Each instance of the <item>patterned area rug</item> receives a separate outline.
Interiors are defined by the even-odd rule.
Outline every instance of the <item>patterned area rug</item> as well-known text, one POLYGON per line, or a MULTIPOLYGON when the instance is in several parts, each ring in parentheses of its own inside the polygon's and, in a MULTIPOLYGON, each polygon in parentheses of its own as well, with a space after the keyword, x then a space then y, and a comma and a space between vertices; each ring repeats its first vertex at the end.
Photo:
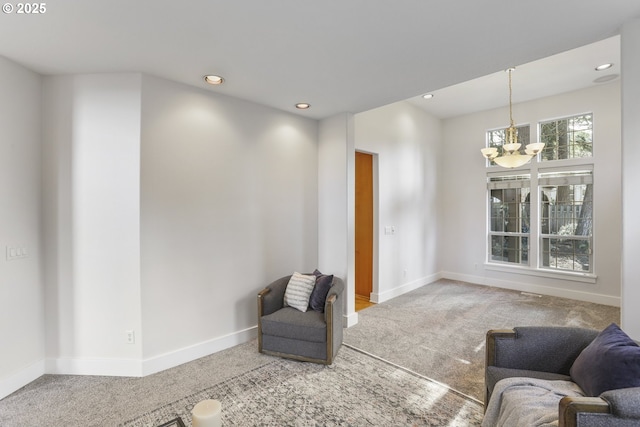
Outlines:
POLYGON ((327 366, 281 359, 277 359, 265 365, 164 406, 124 423, 124 427, 156 427, 180 416, 186 426, 191 426, 191 411, 198 402, 207 399, 218 399, 222 404, 222 422, 224 426, 450 426, 480 426, 482 418, 482 406, 476 401, 448 388, 443 385, 351 348, 343 346, 332 366, 327 366))

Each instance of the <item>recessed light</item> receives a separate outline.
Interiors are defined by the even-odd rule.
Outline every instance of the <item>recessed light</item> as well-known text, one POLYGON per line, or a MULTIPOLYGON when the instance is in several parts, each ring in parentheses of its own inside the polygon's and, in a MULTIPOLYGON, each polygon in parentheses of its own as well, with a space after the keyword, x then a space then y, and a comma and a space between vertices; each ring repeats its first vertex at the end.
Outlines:
POLYGON ((220 76, 216 75, 205 75, 203 80, 207 83, 214 85, 219 85, 223 83, 224 82, 224 78, 220 76))
POLYGON ((613 65, 613 63, 606 63, 601 65, 600 65, 596 67, 595 68, 596 71, 602 71, 611 68, 613 65))
POLYGON ((427 93, 429 94, 424 94, 422 97, 425 99, 431 99, 435 96, 431 93, 427 93))
POLYGON ((298 103, 294 106, 298 109, 305 110, 305 109, 309 109, 311 105, 307 103, 298 103))

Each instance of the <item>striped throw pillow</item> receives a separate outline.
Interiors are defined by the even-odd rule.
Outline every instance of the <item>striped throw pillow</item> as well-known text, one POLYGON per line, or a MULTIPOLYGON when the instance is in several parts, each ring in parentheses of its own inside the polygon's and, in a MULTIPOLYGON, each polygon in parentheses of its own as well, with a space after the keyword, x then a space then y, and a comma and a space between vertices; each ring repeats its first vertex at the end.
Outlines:
POLYGON ((310 296, 314 288, 316 280, 315 275, 304 275, 295 271, 289 281, 285 291, 284 302, 285 306, 290 306, 302 312, 306 312, 308 308, 310 296))

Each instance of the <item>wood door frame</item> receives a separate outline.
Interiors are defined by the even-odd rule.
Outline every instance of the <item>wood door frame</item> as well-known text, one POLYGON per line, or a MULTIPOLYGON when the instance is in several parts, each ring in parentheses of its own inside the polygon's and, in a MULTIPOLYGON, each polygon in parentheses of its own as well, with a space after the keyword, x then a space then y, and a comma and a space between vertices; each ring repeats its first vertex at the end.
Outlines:
MULTIPOLYGON (((378 153, 370 152, 363 150, 355 150, 356 154, 359 153, 365 154, 371 156, 372 164, 372 204, 371 208, 373 217, 372 222, 372 261, 371 284, 371 291, 369 296, 370 302, 377 302, 378 280, 378 193, 379 189, 378 184, 378 153)), ((355 283, 354 286, 353 291, 354 297, 357 295, 355 283)), ((355 249, 355 223, 354 221, 354 251, 355 249)), ((354 196, 354 213, 355 211, 355 194, 354 196)), ((355 276, 355 263, 354 265, 354 278, 355 276)))

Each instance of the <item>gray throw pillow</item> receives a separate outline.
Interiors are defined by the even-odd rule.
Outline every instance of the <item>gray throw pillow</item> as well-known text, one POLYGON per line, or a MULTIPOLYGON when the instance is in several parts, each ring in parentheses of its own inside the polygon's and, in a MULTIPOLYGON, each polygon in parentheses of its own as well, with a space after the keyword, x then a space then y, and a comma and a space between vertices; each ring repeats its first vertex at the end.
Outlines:
POLYGON ((327 295, 332 285, 333 281, 333 275, 323 275, 320 271, 316 269, 313 274, 315 275, 316 279, 316 283, 311 295, 309 303, 311 308, 315 311, 323 313, 327 295))

